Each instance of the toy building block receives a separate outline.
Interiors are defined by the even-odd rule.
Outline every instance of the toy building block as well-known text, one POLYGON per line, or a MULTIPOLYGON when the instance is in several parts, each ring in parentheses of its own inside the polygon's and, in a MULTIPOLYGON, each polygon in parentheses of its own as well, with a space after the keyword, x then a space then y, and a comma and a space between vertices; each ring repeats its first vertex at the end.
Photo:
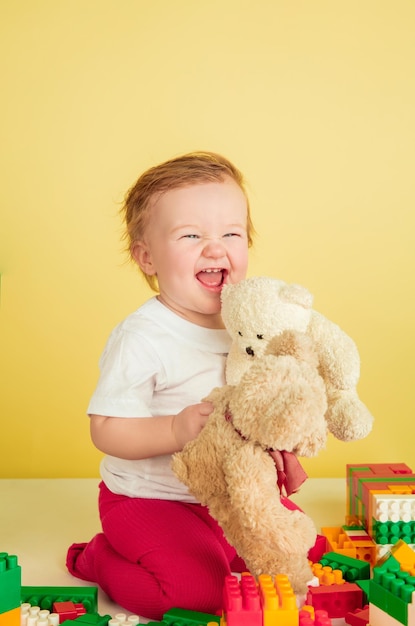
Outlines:
POLYGON ((327 611, 320 610, 314 611, 313 607, 305 606, 299 613, 299 620, 298 622, 299 626, 331 626, 331 621, 328 615, 327 611), (309 610, 311 607, 312 611, 309 610))
POLYGON ((67 586, 51 586, 21 586, 21 601, 30 603, 33 606, 39 606, 43 609, 47 609, 51 611, 54 602, 61 602, 70 601, 76 603, 81 603, 84 607, 87 613, 92 613, 97 612, 98 595, 98 591, 97 587, 89 586, 67 586))
POLYGON ((20 606, 11 610, 1 613, 0 614, 0 626, 21 626, 21 615, 20 606))
POLYGON ((344 618, 347 613, 363 607, 363 590, 355 583, 345 583, 341 585, 336 585, 313 587, 310 586, 306 597, 306 602, 314 607, 315 610, 325 610, 330 618, 344 618))
MULTIPOLYGON (((373 577, 370 581, 369 586, 369 591, 370 605, 373 605, 386 614, 391 616, 401 624, 408 626, 409 618, 415 611, 414 605, 415 599, 415 575, 411 575, 410 571, 404 568, 401 564, 394 556, 390 556, 386 561, 373 569, 373 577)), ((379 616, 379 611, 374 611, 375 615, 379 616)))
POLYGON ((52 608, 53 612, 58 614, 60 619, 60 623, 66 620, 75 619, 86 613, 86 610, 82 603, 75 603, 71 601, 54 601, 52 608))
POLYGON ((74 620, 66 620, 60 624, 62 626, 107 626, 111 619, 111 615, 106 615, 102 616, 97 613, 87 613, 82 615, 74 620))
POLYGON ((357 580, 370 579, 370 566, 368 562, 365 562, 359 559, 353 558, 333 552, 327 552, 319 563, 324 566, 329 566, 335 570, 341 570, 344 579, 348 582, 354 582, 357 580))
POLYGON ((346 556, 368 562, 374 565, 377 559, 377 546, 364 529, 357 530, 354 526, 350 529, 346 526, 341 527, 326 527, 322 528, 322 532, 326 537, 328 546, 330 551, 346 556))
POLYGON ((314 563, 311 568, 314 576, 318 579, 319 585, 343 584, 345 581, 343 577, 343 572, 339 569, 334 569, 328 565, 323 565, 320 563, 314 563))
POLYGON ((21 599, 21 568, 18 562, 17 556, 9 554, 5 552, 0 552, 0 615, 11 611, 18 608, 20 609, 21 599))
POLYGON ((393 617, 387 613, 383 611, 376 606, 370 603, 369 608, 369 612, 370 626, 387 626, 402 626, 402 624, 393 617))
POLYGON ((277 575, 274 579, 269 575, 262 574, 258 578, 258 583, 263 615, 263 626, 298 626, 299 614, 295 595, 287 576, 283 575, 277 575))
POLYGON ((352 466, 348 465, 347 470, 348 502, 347 507, 349 515, 358 519, 368 531, 372 516, 371 492, 380 492, 412 495, 415 491, 415 475, 409 467, 404 464, 375 464, 370 466, 358 465, 352 466))
POLYGON ((365 605, 362 609, 357 609, 353 611, 347 613, 344 619, 346 623, 350 626, 367 626, 369 623, 369 605, 365 605))
POLYGON ((220 623, 220 616, 209 614, 201 612, 193 611, 177 608, 171 609, 163 615, 163 623, 172 626, 206 626, 213 623, 217 625, 220 623))
POLYGON ((140 620, 138 615, 131 615, 127 616, 127 614, 123 613, 118 613, 112 618, 108 622, 108 626, 136 626, 139 624, 140 620))
POLYGON ((262 609, 259 595, 255 579, 251 574, 242 574, 240 582, 235 575, 226 575, 224 587, 224 593, 223 622, 228 626, 263 626, 262 619, 262 609))

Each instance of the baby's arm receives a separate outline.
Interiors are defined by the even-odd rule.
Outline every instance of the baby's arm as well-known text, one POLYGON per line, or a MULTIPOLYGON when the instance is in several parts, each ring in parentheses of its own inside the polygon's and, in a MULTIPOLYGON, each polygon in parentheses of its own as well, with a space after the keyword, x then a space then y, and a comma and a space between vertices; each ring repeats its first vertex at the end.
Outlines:
POLYGON ((102 452, 122 459, 135 460, 173 453, 181 450, 187 442, 196 438, 206 422, 213 408, 211 402, 204 402, 187 407, 177 414, 157 417, 131 418, 109 417, 98 415, 90 415, 91 438, 95 446, 102 452))

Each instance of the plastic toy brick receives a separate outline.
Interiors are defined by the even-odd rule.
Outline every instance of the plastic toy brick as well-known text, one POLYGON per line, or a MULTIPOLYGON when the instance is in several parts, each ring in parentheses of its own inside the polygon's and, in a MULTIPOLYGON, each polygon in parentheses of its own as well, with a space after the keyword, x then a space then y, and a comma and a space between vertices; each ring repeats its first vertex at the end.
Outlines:
POLYGON ((398 495, 409 498, 415 493, 415 475, 409 467, 404 464, 375 464, 370 466, 347 466, 348 502, 348 514, 355 517, 360 520, 367 530, 371 533, 370 525, 372 520, 375 516, 373 512, 372 496, 373 492, 398 495))
POLYGON ((354 558, 356 553, 354 544, 348 540, 347 536, 341 527, 324 527, 320 530, 326 538, 328 547, 330 551, 340 553, 354 558))
POLYGON ((375 566, 377 559, 377 546, 369 536, 364 529, 360 531, 354 529, 350 530, 346 527, 324 527, 321 532, 326 536, 328 546, 330 551, 359 560, 366 561, 375 566))
POLYGON ((320 563, 314 563, 312 566, 312 572, 314 576, 318 579, 320 585, 344 584, 345 580, 343 578, 343 574, 342 570, 338 569, 334 569, 328 565, 323 565, 320 563))
POLYGON ((8 612, 20 607, 21 581, 21 568, 18 562, 17 556, 9 554, 5 552, 0 552, 0 615, 8 612))
POLYGON ((163 614, 163 623, 164 623, 170 626, 206 626, 211 623, 220 624, 220 617, 218 616, 201 612, 186 610, 178 608, 174 608, 163 614))
POLYGON ((111 619, 111 615, 105 615, 103 616, 96 613, 88 613, 81 616, 74 620, 66 620, 60 624, 61 626, 65 625, 66 626, 107 626, 111 619))
POLYGON ((307 604, 312 605, 315 610, 326 610, 330 618, 344 618, 347 613, 363 607, 363 593, 361 588, 355 583, 345 583, 341 585, 336 585, 316 587, 309 587, 306 599, 307 604))
POLYGON ((379 566, 373 569, 373 577, 370 581, 369 586, 369 592, 370 604, 374 605, 384 612, 392 617, 402 624, 408 626, 408 617, 411 613, 410 604, 413 608, 413 600, 415 592, 415 576, 411 576, 410 572, 403 569, 400 562, 393 556, 392 556, 379 566))
POLYGON ((369 623, 369 605, 365 605, 362 609, 357 609, 346 614, 345 618, 345 622, 351 626, 367 626, 369 623))
POLYGON ((393 617, 389 615, 380 609, 376 606, 370 603, 369 608, 369 612, 370 626, 387 626, 402 626, 402 624, 393 617))
POLYGON ((57 601, 53 603, 52 609, 53 613, 59 614, 60 622, 61 623, 66 620, 75 619, 86 613, 86 610, 82 603, 75 603, 71 601, 57 601))
POLYGON ((299 615, 295 595, 287 576, 283 575, 277 575, 274 579, 269 575, 263 575, 258 576, 258 584, 263 615, 263 626, 298 626, 299 615))
POLYGON ((324 566, 329 566, 334 570, 341 570, 343 574, 343 578, 348 582, 354 582, 357 580, 370 579, 370 567, 369 563, 334 552, 327 552, 319 563, 324 566))
POLYGON ((224 587, 224 620, 227 626, 263 626, 261 602, 255 579, 251 574, 243 574, 240 581, 237 577, 232 575, 226 576, 224 587))
POLYGON ((305 606, 299 613, 299 626, 331 626, 331 621, 328 615, 327 611, 320 610, 318 611, 314 611, 313 607, 305 606), (312 611, 309 610, 311 607, 312 611))
POLYGON ((18 607, 6 612, 0 613, 0 626, 21 626, 21 612, 19 607, 18 607))
POLYGON ((97 608, 98 588, 92 586, 66 587, 54 586, 50 587, 46 586, 21 586, 21 601, 30 603, 33 606, 39 606, 43 609, 51 610, 54 602, 61 602, 70 601, 83 604, 87 613, 93 613, 97 612, 97 608))
POLYGON ((415 551, 411 548, 402 540, 399 540, 391 549, 391 555, 399 562, 403 569, 408 571, 415 576, 415 551))

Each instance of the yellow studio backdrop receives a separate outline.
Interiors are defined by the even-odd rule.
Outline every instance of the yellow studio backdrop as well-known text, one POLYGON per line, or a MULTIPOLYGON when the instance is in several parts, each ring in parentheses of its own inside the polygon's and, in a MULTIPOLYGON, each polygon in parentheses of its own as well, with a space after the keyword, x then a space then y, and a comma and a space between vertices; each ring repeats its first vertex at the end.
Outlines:
POLYGON ((304 463, 310 476, 344 477, 346 462, 405 462, 414 467, 415 423, 415 235, 415 3, 411 0, 298 0, 122 0, 23 0, 1 3, 1 139, 0 272, 1 276, 0 353, 1 477, 97 477, 100 455, 90 443, 86 408, 97 379, 99 355, 112 328, 151 295, 133 267, 125 264, 118 211, 125 192, 143 170, 168 158, 198 148, 224 153, 245 172, 258 236, 251 257, 250 275, 267 275, 306 285, 315 296, 314 307, 349 333, 359 346, 362 364, 359 394, 376 417, 374 431, 365 441, 343 444, 330 437, 326 451, 304 463))

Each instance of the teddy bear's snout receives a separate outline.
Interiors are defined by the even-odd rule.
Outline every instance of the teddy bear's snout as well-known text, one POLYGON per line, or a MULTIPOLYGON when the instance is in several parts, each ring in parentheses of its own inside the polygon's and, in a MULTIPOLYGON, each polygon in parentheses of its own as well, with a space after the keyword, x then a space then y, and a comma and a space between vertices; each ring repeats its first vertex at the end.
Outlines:
POLYGON ((249 347, 246 347, 246 353, 250 356, 254 356, 255 354, 255 353, 252 347, 251 346, 247 346, 249 347))

